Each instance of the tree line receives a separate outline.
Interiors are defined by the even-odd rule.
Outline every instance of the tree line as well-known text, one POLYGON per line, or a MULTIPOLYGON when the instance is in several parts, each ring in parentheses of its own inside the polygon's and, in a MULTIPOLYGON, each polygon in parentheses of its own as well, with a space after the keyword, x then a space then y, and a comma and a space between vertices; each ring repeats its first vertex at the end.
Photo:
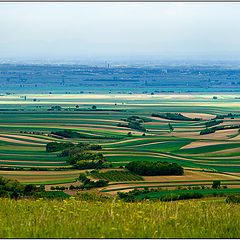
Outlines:
POLYGON ((125 168, 134 173, 137 174, 145 176, 149 176, 166 175, 183 175, 184 173, 184 171, 182 167, 177 163, 173 163, 158 161, 133 161, 135 162, 130 162, 127 164, 126 164, 125 168))

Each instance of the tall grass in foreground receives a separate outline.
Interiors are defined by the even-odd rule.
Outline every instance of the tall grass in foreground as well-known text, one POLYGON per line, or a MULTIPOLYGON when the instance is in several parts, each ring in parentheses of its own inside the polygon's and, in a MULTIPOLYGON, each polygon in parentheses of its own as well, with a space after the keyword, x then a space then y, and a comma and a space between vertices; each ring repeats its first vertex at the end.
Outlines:
POLYGON ((66 200, 20 200, 0 199, 0 238, 240 238, 240 206, 223 202, 203 201, 167 202, 158 202, 148 201, 136 203, 128 203, 120 201, 113 202, 109 201, 102 202, 98 201, 85 201, 72 198, 66 200))

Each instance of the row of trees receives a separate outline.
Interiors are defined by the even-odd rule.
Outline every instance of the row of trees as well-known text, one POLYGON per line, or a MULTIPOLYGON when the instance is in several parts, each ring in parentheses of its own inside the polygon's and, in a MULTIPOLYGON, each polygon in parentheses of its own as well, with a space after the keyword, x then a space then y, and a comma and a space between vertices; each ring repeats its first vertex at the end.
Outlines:
POLYGON ((218 126, 210 128, 202 129, 204 130, 200 131, 200 135, 208 134, 213 133, 219 130, 233 129, 240 128, 240 125, 232 125, 230 126, 218 126))
POLYGON ((68 130, 64 130, 54 131, 50 133, 55 135, 54 136, 54 137, 59 136, 57 137, 64 138, 75 138, 92 139, 120 139, 123 137, 113 136, 99 136, 89 135, 81 133, 67 129, 68 130))
POLYGON ((133 162, 129 162, 125 167, 125 168, 134 173, 145 176, 168 175, 183 175, 184 171, 182 167, 179 164, 175 163, 171 163, 159 161, 135 161, 133 162))
POLYGON ((191 118, 184 116, 180 113, 162 113, 154 114, 153 112, 152 116, 155 117, 157 117, 171 120, 175 120, 188 121, 199 121, 203 119, 199 118, 191 118))
POLYGON ((212 120, 210 121, 209 121, 205 123, 206 127, 211 127, 217 125, 224 122, 222 121, 224 120, 212 120))

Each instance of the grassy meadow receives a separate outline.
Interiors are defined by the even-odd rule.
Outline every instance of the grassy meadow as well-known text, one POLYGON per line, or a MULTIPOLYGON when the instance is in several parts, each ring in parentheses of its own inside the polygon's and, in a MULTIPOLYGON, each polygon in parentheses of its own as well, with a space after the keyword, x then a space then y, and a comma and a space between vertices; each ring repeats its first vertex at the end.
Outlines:
POLYGON ((184 201, 172 202, 146 201, 135 203, 108 200, 102 201, 93 201, 74 198, 62 201, 56 200, 19 200, 1 199, 0 204, 0 237, 3 238, 239 238, 240 234, 240 206, 235 204, 228 204, 223 200, 201 201, 184 201))

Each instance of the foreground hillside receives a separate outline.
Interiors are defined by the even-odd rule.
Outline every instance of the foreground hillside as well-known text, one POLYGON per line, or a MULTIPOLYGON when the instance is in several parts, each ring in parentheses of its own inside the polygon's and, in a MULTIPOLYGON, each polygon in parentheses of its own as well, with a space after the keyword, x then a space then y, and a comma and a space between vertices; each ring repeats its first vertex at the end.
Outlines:
POLYGON ((3 238, 239 238, 240 234, 240 206, 236 204, 227 204, 225 200, 197 201, 161 202, 147 201, 135 203, 130 203, 119 201, 112 201, 112 199, 102 199, 89 201, 79 200, 72 197, 70 199, 61 201, 57 200, 20 200, 0 199, 0 237, 3 238))

